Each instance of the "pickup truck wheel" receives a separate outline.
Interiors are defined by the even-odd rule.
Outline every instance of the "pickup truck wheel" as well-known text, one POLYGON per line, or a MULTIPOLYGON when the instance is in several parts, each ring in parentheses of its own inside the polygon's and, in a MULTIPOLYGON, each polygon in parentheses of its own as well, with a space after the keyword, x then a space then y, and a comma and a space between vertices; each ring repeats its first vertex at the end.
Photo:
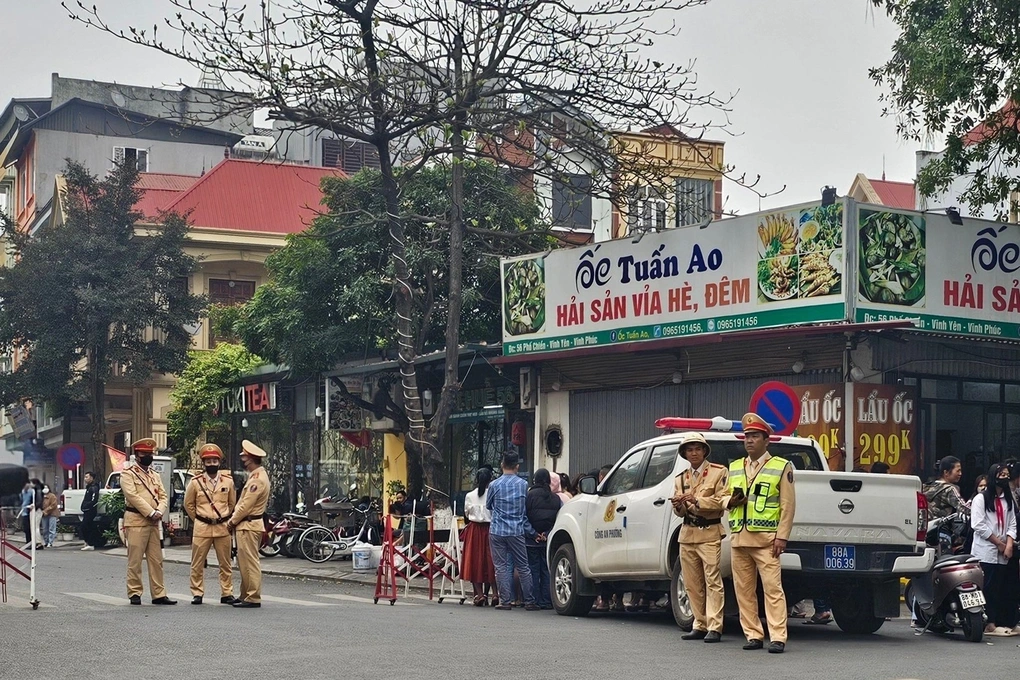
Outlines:
POLYGON ((586 616, 590 611, 595 599, 595 596, 581 596, 578 591, 579 575, 574 548, 570 543, 559 546, 554 555, 552 565, 552 578, 553 604, 557 614, 569 616, 586 616))
POLYGON ((671 581, 670 600, 675 621, 680 628, 685 631, 691 631, 694 623, 694 615, 684 583, 679 558, 674 565, 671 581))
POLYGON ((885 622, 884 618, 874 616, 871 607, 872 599, 870 589, 853 597, 842 598, 832 602, 832 613, 839 628, 846 633, 866 635, 876 632, 885 622))

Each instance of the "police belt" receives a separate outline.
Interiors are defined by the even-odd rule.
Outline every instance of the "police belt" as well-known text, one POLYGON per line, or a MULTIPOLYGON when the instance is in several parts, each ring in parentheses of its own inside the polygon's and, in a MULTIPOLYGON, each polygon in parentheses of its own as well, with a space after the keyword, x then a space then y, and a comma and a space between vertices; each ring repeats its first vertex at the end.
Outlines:
POLYGON ((238 523, 248 521, 258 520, 263 519, 264 515, 260 514, 258 515, 250 515, 239 520, 238 523))
POLYGON ((198 515, 196 515, 196 519, 206 524, 215 525, 221 524, 226 522, 230 518, 224 517, 213 519, 198 515))
POLYGON ((693 526, 704 529, 716 525, 721 524, 721 518, 710 519, 697 515, 687 514, 684 518, 683 523, 687 525, 693 526))

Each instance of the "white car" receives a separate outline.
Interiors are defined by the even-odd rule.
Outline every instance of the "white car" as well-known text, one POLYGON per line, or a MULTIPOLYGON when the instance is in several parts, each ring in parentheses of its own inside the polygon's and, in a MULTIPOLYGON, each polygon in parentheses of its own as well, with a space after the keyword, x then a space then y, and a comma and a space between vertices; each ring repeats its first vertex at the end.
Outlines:
MULTIPOLYGON (((789 544, 781 558, 784 586, 789 604, 808 597, 828 600, 839 628, 850 633, 876 632, 886 618, 900 616, 899 577, 928 572, 934 562, 934 550, 922 544, 927 512, 919 477, 829 471, 819 446, 809 438, 773 437, 768 452, 791 461, 795 469, 796 516, 789 544)), ((644 441, 625 453, 598 487, 593 478, 582 479, 582 493, 564 505, 547 540, 554 608, 561 615, 587 615, 597 595, 604 591, 660 593, 668 592, 677 624, 688 631, 694 623, 678 562, 680 519, 671 511, 674 477, 690 466, 678 453, 682 433, 676 432, 644 441)), ((738 432, 702 431, 712 448, 710 460, 725 466, 746 454, 738 432)), ((727 588, 727 614, 735 614, 727 536, 723 542, 721 569, 727 588)))

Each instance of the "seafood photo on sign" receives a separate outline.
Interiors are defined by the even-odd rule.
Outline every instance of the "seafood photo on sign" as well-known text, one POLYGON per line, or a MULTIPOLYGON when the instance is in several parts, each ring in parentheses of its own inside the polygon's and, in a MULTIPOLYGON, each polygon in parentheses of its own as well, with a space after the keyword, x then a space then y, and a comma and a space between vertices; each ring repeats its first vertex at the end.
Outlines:
POLYGON ((859 271, 859 295, 870 302, 906 306, 924 306, 926 254, 925 243, 925 221, 923 217, 890 212, 861 209, 859 217, 860 256, 859 271))
POLYGON ((793 211, 767 214, 761 218, 758 225, 758 257, 757 279, 761 302, 774 302, 800 298, 810 298, 838 294, 842 291, 843 263, 843 203, 837 203, 827 206, 818 205, 793 211))
POLYGON ((538 259, 526 259, 505 263, 504 268, 505 326, 509 335, 521 335, 537 332, 543 327, 545 320, 546 288, 543 262, 538 259))

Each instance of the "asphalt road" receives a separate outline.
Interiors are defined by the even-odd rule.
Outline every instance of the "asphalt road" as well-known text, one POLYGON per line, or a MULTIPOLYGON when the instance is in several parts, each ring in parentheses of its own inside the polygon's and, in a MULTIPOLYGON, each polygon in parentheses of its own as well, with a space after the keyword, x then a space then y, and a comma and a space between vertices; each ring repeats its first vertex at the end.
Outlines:
POLYGON ((265 579, 262 610, 238 610, 219 604, 214 571, 206 573, 211 596, 202 607, 189 605, 187 566, 167 564, 167 582, 171 595, 181 600, 176 607, 153 607, 146 592, 141 608, 127 605, 123 558, 65 548, 41 552, 38 570, 38 611, 27 606, 27 583, 10 580, 8 605, 0 605, 0 678, 38 679, 71 677, 77 680, 92 678, 299 678, 415 678, 572 678, 812 678, 906 678, 999 677, 1015 664, 1020 638, 1001 638, 980 644, 933 636, 916 637, 905 619, 890 621, 876 635, 852 638, 833 626, 805 626, 794 620, 786 655, 742 651, 739 627, 730 621, 722 645, 682 641, 670 616, 616 613, 579 618, 560 617, 551 612, 498 611, 445 601, 442 605, 416 597, 399 600, 396 606, 372 603, 372 590, 362 585, 275 577, 265 579))

